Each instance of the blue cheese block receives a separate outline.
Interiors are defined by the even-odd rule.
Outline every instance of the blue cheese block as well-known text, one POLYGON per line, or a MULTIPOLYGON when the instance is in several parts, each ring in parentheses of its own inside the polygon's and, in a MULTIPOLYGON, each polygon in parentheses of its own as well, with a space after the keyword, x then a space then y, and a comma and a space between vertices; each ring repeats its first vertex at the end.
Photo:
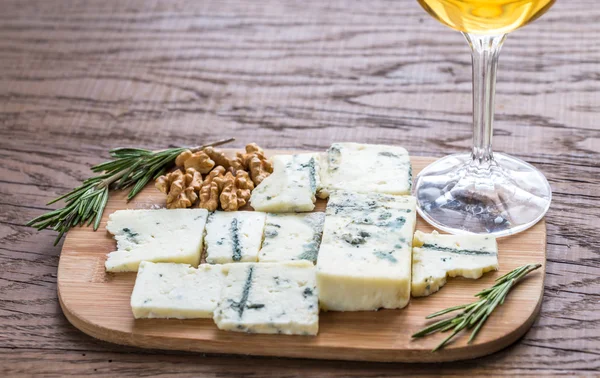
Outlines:
POLYGON ((252 192, 250 203, 255 210, 275 213, 286 212, 305 212, 312 211, 315 206, 317 188, 320 187, 319 171, 320 167, 318 154, 311 153, 292 155, 278 155, 273 157, 273 173, 262 181, 252 192))
POLYGON ((106 270, 112 272, 135 272, 142 261, 183 263, 195 266, 199 265, 203 244, 203 237, 208 211, 204 209, 160 209, 156 210, 120 210, 110 214, 106 229, 113 235, 117 242, 117 251, 109 253, 105 265, 106 270))
POLYGON ((242 211, 232 212, 223 212, 219 211, 211 214, 208 218, 206 229, 206 261, 211 264, 220 264, 236 262, 254 262, 258 261, 258 253, 261 246, 265 222, 266 214, 259 212, 242 211))
POLYGON ((224 267, 228 271, 220 301, 214 313, 214 320, 219 329, 223 330, 254 333, 282 334, 299 335, 316 335, 318 331, 318 296, 315 277, 315 266, 307 260, 281 263, 256 263, 228 264, 224 267))
POLYGON ((353 311, 402 308, 408 304, 410 298, 412 238, 416 223, 415 198, 408 196, 395 196, 372 193, 367 194, 336 191, 331 194, 326 210, 326 215, 322 241, 317 262, 317 281, 321 308, 325 310, 342 311, 353 311))
POLYGON ((496 239, 489 235, 442 235, 436 232, 428 234, 418 231, 414 234, 413 249, 412 278, 412 295, 416 297, 429 295, 439 290, 446 282, 446 276, 454 277, 459 276, 474 279, 480 278, 486 272, 499 269, 498 254, 496 239))
POLYGON ((321 187, 318 196, 322 198, 327 198, 331 190, 342 190, 355 192, 368 193, 376 192, 397 195, 410 195, 412 180, 412 173, 409 155, 404 148, 395 146, 349 143, 335 143, 328 149, 326 158, 322 159, 321 170, 321 187))
POLYGON ((131 299, 131 306, 135 318, 174 318, 181 319, 204 318, 211 318, 219 300, 223 280, 225 276, 221 265, 202 264, 197 269, 187 264, 163 263, 153 263, 145 261, 140 264, 131 299))
POLYGON ((315 263, 317 259, 318 251, 321 240, 325 213, 319 212, 314 213, 302 214, 267 214, 264 236, 264 240, 259 255, 259 262, 274 262, 296 260, 307 260, 315 263))

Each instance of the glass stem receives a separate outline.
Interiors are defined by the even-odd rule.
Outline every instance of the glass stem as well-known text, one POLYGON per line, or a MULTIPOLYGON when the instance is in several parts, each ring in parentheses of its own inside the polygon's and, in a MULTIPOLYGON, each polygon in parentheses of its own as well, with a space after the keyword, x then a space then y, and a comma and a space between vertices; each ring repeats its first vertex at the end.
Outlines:
POLYGON ((483 164, 488 165, 493 161, 492 144, 496 73, 499 55, 502 46, 507 34, 487 36, 463 33, 471 48, 473 69, 472 75, 473 79, 473 124, 474 128, 473 137, 472 158, 474 163, 479 165, 483 164))

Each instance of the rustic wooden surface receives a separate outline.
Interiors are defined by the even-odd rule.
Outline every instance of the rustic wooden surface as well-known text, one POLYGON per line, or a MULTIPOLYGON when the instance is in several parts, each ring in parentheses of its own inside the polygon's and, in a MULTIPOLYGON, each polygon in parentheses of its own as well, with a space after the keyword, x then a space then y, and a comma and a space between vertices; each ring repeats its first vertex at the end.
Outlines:
MULTIPOLYGON (((175 350, 287 357, 390 362, 435 362, 471 359, 493 353, 513 343, 525 333, 534 322, 540 309, 544 286, 546 231, 545 221, 540 222, 525 232, 498 241, 500 271, 487 273, 479 279, 450 279, 440 292, 426 298, 413 298, 407 307, 401 310, 345 312, 321 312, 319 316, 319 334, 315 337, 293 337, 277 335, 248 335, 243 333, 218 331, 212 319, 202 319, 181 321, 170 319, 134 319, 130 307, 130 300, 136 274, 115 274, 105 272, 106 255, 116 249, 116 243, 106 229, 109 214, 122 209, 150 209, 165 206, 165 196, 150 184, 130 202, 126 201, 126 192, 118 192, 109 199, 97 233, 90 227, 72 229, 67 235, 61 252, 58 270, 58 286, 59 300, 64 314, 74 326, 95 338, 124 345, 175 350), (487 322, 485 330, 471 343, 467 343, 468 337, 458 338, 439 353, 430 353, 447 335, 439 335, 415 340, 410 336, 432 322, 424 320, 426 316, 439 310, 474 301, 473 294, 492 286, 497 278, 519 267, 532 262, 541 262, 543 266, 521 283, 508 302, 495 311, 495 317, 487 322), (100 309, 95 305, 110 298, 100 309)), ((411 158, 412 168, 415 175, 436 159, 417 156, 411 158)), ((430 234, 434 229, 418 216, 416 229, 430 234)), ((291 150, 265 150, 268 156, 280 153, 303 152, 291 150)), ((317 200, 315 211, 325 211, 326 200, 317 200)))
POLYGON ((44 204, 88 176, 88 167, 107 157, 108 148, 126 145, 154 148, 213 140, 230 134, 238 137, 238 147, 250 140, 271 148, 323 149, 333 141, 383 142, 406 146, 413 155, 441 156, 466 149, 470 142, 470 57, 462 37, 435 22, 413 0, 355 2, 349 1, 147 1, 1 0, 0 4, 0 372, 10 375, 46 374, 55 376, 165 374, 220 376, 374 376, 448 374, 595 375, 600 367, 600 216, 598 186, 600 182, 600 90, 600 11, 595 0, 558 1, 546 16, 509 37, 501 55, 494 148, 527 160, 547 174, 555 194, 548 217, 548 267, 541 316, 522 340, 502 352, 472 361, 434 365, 377 364, 171 353, 116 346, 89 338, 70 325, 60 311, 56 290, 56 273, 61 244, 53 248, 54 232, 37 232, 22 225, 29 219, 51 208, 44 204))

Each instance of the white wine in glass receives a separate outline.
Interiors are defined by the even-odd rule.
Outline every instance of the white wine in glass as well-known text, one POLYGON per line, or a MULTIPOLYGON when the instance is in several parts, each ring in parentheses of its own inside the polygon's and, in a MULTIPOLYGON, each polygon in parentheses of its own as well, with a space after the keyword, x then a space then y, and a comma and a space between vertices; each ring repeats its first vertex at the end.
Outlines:
POLYGON ((443 158, 426 167, 416 178, 413 193, 417 199, 417 207, 421 216, 432 225, 447 232, 458 234, 472 233, 505 236, 522 231, 534 225, 545 215, 551 203, 551 189, 545 176, 531 165, 519 159, 503 154, 492 152, 492 142, 495 86, 499 52, 508 33, 538 18, 553 5, 554 0, 417 0, 429 14, 444 24, 463 33, 472 51, 473 73, 473 145, 470 153, 451 155, 443 158))
POLYGON ((486 34, 500 34, 510 32, 538 18, 552 6, 555 0, 418 0, 422 7, 437 20, 454 29, 465 33, 486 34))

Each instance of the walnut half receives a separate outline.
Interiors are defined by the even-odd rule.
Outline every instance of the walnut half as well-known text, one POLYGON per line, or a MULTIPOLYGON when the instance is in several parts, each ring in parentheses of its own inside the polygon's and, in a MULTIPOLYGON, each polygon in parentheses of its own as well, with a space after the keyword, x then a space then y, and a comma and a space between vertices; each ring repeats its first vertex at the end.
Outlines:
POLYGON ((234 165, 235 169, 242 169, 249 172, 254 185, 257 186, 268 176, 273 172, 273 165, 266 157, 263 150, 255 143, 251 143, 246 146, 246 153, 237 153, 234 165))
POLYGON ((158 177, 155 183, 155 187, 160 191, 167 194, 166 207, 170 209, 191 207, 196 201, 198 197, 197 193, 200 189, 202 181, 201 173, 192 168, 188 168, 185 173, 179 169, 168 174, 158 177))
POLYGON ((247 172, 238 169, 234 175, 231 170, 224 175, 224 185, 220 197, 221 206, 224 211, 235 211, 246 204, 250 198, 251 192, 254 188, 254 185, 247 172))
POLYGON ((209 173, 214 166, 215 166, 215 162, 205 153, 201 151, 193 153, 188 149, 177 156, 175 162, 176 166, 186 169, 192 168, 202 174, 209 173))
POLYGON ((216 166, 220 166, 224 168, 225 169, 229 169, 231 166, 231 159, 230 159, 221 151, 214 149, 216 148, 210 147, 206 147, 201 151, 209 157, 214 161, 216 166))
POLYGON ((199 196, 200 200, 199 207, 206 209, 209 211, 215 211, 219 205, 219 196, 223 188, 225 172, 225 168, 221 166, 217 166, 207 175, 202 183, 199 196))

